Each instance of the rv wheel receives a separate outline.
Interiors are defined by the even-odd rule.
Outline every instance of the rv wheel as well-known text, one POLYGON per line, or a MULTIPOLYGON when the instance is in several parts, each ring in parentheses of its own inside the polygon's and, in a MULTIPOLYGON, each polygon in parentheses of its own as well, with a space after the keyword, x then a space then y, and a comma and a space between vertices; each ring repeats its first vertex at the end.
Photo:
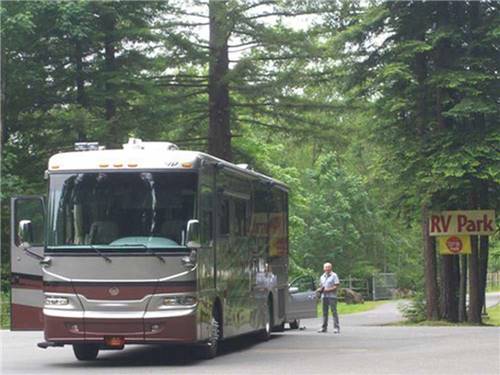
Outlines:
POLYGON ((294 330, 299 328, 300 324, 300 320, 298 319, 297 319, 296 320, 289 322, 290 329, 294 329, 294 330))
POLYGON ((220 335, 219 322, 216 314, 213 315, 211 322, 211 335, 209 339, 199 348, 199 356, 204 359, 211 359, 217 356, 218 346, 220 335))
POLYGON ((75 357, 79 360, 83 361, 88 360, 92 360, 96 359, 99 351, 99 349, 98 345, 94 344, 73 344, 73 349, 75 357))
POLYGON ((264 329, 260 331, 259 336, 260 339, 264 341, 268 341, 270 338, 273 325, 273 306, 271 296, 268 300, 268 302, 266 312, 266 318, 265 322, 264 329))

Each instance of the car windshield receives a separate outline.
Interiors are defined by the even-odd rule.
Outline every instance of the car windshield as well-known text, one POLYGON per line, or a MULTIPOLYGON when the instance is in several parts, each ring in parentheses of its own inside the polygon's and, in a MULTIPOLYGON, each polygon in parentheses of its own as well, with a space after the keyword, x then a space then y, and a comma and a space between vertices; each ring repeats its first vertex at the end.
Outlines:
POLYGON ((54 174, 50 175, 48 215, 48 237, 47 246, 52 247, 59 246, 80 248, 93 246, 118 247, 160 248, 177 247, 183 244, 187 221, 195 217, 196 211, 196 191, 197 179, 195 173, 168 172, 109 172, 104 173, 54 174))

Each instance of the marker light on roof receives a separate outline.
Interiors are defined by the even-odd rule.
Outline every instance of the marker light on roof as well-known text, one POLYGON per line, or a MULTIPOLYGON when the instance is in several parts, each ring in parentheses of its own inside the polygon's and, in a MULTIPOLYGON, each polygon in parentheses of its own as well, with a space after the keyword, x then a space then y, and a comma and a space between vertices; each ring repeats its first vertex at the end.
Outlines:
POLYGON ((109 164, 105 163, 101 163, 100 162, 99 167, 104 168, 110 167, 109 166, 109 164))
POLYGON ((113 167, 119 168, 123 167, 123 164, 121 163, 115 163, 114 162, 113 167))
POLYGON ((127 166, 133 168, 137 167, 139 165, 136 163, 128 163, 127 166))
POLYGON ((61 167, 58 165, 53 165, 49 168, 52 169, 58 169, 61 167))
POLYGON ((190 162, 184 162, 180 165, 184 168, 190 168, 192 167, 192 163, 190 162))

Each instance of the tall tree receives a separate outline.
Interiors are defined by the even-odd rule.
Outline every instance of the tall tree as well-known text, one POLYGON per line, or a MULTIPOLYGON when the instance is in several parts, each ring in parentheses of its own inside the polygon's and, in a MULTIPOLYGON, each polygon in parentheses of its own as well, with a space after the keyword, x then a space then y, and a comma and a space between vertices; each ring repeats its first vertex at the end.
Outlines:
POLYGON ((210 28, 209 47, 209 89, 208 87, 209 99, 208 152, 223 159, 232 160, 230 118, 229 85, 229 66, 228 43, 230 35, 230 22, 227 2, 218 0, 210 0, 208 5, 209 9, 210 28))
MULTIPOLYGON (((488 205, 493 208, 498 205, 499 165, 495 144, 498 140, 498 123, 495 118, 498 114, 497 95, 494 88, 498 80, 495 45, 493 35, 498 19, 498 3, 418 2, 389 2, 370 7, 364 11, 358 21, 343 33, 350 46, 345 52, 348 87, 359 101, 360 94, 366 98, 368 107, 373 113, 375 121, 371 122, 375 135, 383 144, 388 168, 397 170, 394 176, 402 188, 400 194, 400 210, 411 216, 421 207, 432 209, 478 208, 478 204, 463 206, 470 194, 476 194, 483 183, 495 194, 495 199, 490 199, 488 205)), ((428 242, 424 232, 424 243, 428 318, 437 319, 436 303, 434 250, 428 242)), ((453 321, 456 317, 457 266, 455 261, 448 258, 442 260, 444 264, 446 315, 453 321)), ((469 281, 474 288, 478 288, 477 249, 471 257, 469 281)), ((477 297, 470 301, 470 310, 477 311, 477 297)), ((468 318, 479 323, 475 313, 468 318)))

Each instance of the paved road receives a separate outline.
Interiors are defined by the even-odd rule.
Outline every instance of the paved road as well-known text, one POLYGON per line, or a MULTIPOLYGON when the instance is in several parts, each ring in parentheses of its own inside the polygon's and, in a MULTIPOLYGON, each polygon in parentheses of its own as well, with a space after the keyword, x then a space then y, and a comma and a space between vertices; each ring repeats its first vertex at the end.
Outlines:
POLYGON ((262 343, 251 336, 225 342, 219 357, 209 361, 198 361, 189 350, 181 348, 167 348, 148 346, 132 346, 122 351, 109 351, 100 353, 98 361, 81 363, 75 360, 70 347, 39 350, 35 345, 41 338, 40 332, 16 332, 0 331, 2 350, 1 374, 8 374, 165 374, 169 373, 182 374, 231 374, 238 373, 323 374, 328 373, 363 374, 500 374, 500 329, 488 327, 416 327, 372 326, 376 315, 386 322, 394 313, 394 304, 390 303, 374 311, 342 317, 342 335, 315 333, 319 323, 318 319, 304 320, 305 330, 288 331, 275 335, 270 341, 262 343))

